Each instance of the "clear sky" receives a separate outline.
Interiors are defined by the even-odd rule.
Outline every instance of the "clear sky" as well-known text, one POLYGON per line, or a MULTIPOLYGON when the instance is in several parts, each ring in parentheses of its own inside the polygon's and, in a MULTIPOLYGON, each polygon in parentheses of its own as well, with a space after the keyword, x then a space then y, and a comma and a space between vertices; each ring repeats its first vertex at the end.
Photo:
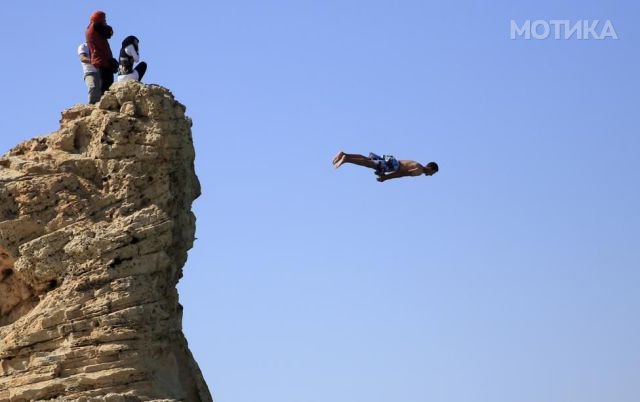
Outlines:
POLYGON ((633 0, 441 1, 363 0, 215 1, 6 1, 0 13, 1 87, 0 154, 21 141, 57 130, 60 111, 87 99, 76 52, 92 10, 103 9, 116 34, 110 44, 116 53, 125 35, 139 36, 141 56, 150 65, 145 81, 169 87, 191 116, 203 195, 196 202, 197 238, 178 289, 185 307, 184 328, 192 350, 218 402, 637 402, 640 392, 640 174, 639 169, 640 5, 633 0), (510 40, 510 20, 611 20, 620 40, 510 40), (441 171, 434 176, 377 183, 371 170, 349 165, 335 171, 330 160, 341 149, 347 152, 393 154, 400 158, 439 162, 441 171))

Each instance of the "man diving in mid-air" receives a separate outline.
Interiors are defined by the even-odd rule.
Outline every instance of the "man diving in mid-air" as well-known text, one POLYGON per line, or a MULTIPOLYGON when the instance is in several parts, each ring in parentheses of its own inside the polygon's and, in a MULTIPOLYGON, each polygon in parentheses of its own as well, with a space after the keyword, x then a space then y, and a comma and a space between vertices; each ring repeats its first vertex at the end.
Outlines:
POLYGON ((381 157, 371 152, 368 157, 357 154, 348 154, 341 151, 337 154, 333 160, 334 167, 338 168, 345 163, 349 163, 374 169, 377 176, 377 181, 382 182, 396 178, 411 176, 419 176, 423 174, 431 176, 440 170, 436 162, 430 162, 423 166, 418 162, 411 160, 398 160, 390 155, 384 155, 381 157))

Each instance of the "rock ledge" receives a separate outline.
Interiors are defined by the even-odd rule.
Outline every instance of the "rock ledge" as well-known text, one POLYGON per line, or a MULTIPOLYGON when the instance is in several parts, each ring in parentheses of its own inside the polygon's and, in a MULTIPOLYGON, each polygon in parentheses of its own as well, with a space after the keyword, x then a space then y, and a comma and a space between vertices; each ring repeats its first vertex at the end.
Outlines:
POLYGON ((25 401, 212 401, 211 396, 182 332, 181 313, 176 286, 194 239, 195 219, 190 206, 201 191, 193 168, 194 155, 190 119, 185 116, 185 109, 168 90, 158 86, 129 82, 114 85, 96 105, 79 105, 63 112, 59 130, 45 137, 35 138, 17 146, 0 159, 0 401, 20 402, 25 401))

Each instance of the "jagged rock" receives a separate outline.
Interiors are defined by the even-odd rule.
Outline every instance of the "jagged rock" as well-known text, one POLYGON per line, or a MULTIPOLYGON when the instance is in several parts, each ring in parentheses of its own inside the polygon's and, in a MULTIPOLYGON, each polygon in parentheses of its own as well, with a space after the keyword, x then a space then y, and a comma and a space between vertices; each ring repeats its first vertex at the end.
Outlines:
POLYGON ((114 85, 96 105, 79 105, 63 112, 60 129, 48 136, 27 141, 0 158, 0 401, 96 401, 113 402, 136 401, 212 401, 210 394, 182 333, 181 312, 176 286, 194 239, 195 218, 191 211, 191 203, 201 192, 193 167, 194 155, 189 118, 185 116, 185 107, 176 101, 170 91, 158 86, 129 82, 114 85))

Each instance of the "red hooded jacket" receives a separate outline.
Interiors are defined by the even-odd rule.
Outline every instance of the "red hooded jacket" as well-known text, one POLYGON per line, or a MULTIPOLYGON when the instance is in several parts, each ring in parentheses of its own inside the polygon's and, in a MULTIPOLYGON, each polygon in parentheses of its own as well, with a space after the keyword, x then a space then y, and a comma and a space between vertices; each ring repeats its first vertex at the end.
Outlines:
POLYGON ((114 69, 113 57, 108 40, 113 34, 112 28, 106 24, 106 16, 104 12, 96 11, 90 16, 90 23, 86 31, 86 41, 91 53, 91 64, 100 69, 114 69))

